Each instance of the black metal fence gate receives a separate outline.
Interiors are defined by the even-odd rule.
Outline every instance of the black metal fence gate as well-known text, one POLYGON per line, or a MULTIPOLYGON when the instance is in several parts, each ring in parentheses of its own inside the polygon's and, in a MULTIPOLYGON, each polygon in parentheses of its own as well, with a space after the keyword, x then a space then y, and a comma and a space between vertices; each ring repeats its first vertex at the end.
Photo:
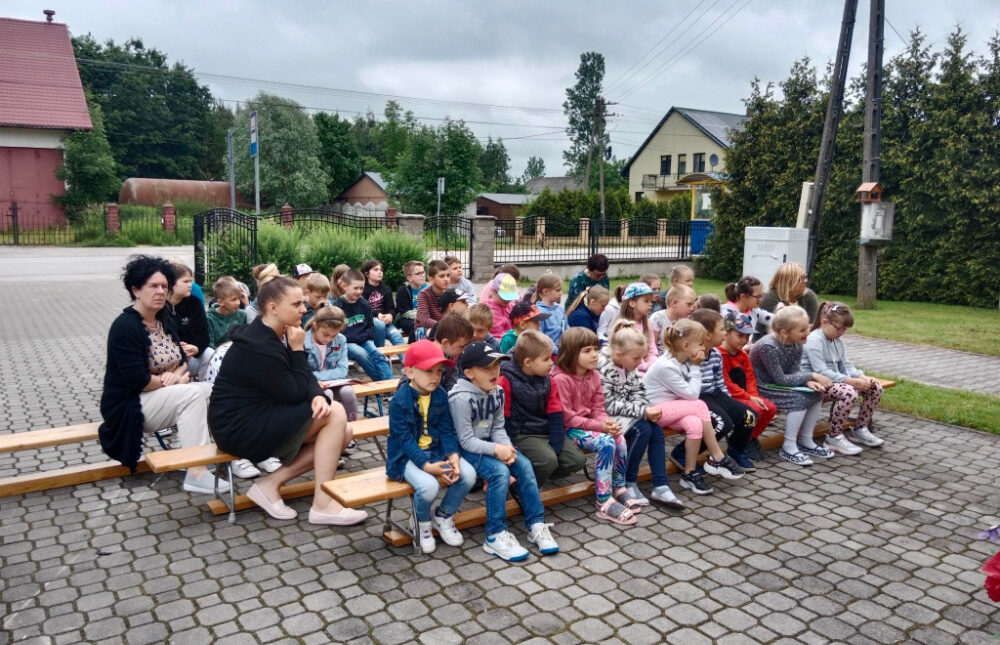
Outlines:
POLYGON ((426 216, 423 223, 424 231, 424 240, 432 254, 433 259, 442 259, 446 256, 454 256, 462 260, 464 273, 468 276, 473 258, 473 247, 474 233, 471 219, 461 215, 426 216))
POLYGON ((194 216, 194 237, 195 281, 199 284, 206 284, 206 276, 231 275, 252 286, 252 269, 257 263, 257 238, 258 220, 255 216, 227 208, 218 208, 194 216))

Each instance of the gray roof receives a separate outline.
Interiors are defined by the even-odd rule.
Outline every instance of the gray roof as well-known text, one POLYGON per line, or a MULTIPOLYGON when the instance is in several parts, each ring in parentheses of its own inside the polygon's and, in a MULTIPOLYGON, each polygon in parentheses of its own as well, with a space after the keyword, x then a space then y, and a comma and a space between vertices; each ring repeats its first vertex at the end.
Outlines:
POLYGON ((728 129, 742 131, 748 119, 747 115, 677 107, 672 107, 660 121, 633 155, 622 171, 622 175, 627 175, 630 167, 671 115, 676 112, 682 116, 717 144, 725 148, 730 147, 728 129))
POLYGON ((582 180, 578 178, 566 176, 561 177, 557 176, 541 177, 528 180, 525 184, 525 188, 529 193, 536 194, 540 194, 546 188, 555 193, 561 192, 563 189, 578 190, 582 188, 582 180))
POLYGON ((368 176, 379 188, 386 192, 387 192, 387 184, 381 174, 377 172, 365 171, 364 175, 368 176))
POLYGON ((499 204, 510 205, 524 205, 534 200, 538 196, 531 194, 519 194, 497 193, 480 193, 477 197, 491 200, 499 204))

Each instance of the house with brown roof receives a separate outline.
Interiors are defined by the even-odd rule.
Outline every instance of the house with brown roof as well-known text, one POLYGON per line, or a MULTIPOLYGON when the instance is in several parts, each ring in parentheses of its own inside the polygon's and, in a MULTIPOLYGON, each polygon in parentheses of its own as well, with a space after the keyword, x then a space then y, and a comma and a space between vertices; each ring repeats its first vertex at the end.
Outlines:
POLYGON ((74 130, 91 130, 92 126, 67 26, 53 21, 54 12, 46 11, 47 21, 34 21, 0 18, 0 231, 12 227, 12 204, 16 202, 19 228, 38 228, 66 223, 62 208, 53 204, 51 196, 65 194, 65 184, 55 178, 55 171, 63 162, 63 138, 74 130))

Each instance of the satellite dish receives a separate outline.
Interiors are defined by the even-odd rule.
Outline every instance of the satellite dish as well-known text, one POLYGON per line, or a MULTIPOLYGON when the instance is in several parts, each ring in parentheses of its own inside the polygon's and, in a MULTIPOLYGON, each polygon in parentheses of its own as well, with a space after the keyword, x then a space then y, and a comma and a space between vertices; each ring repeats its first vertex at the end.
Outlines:
POLYGON ((710 155, 709 159, 709 163, 712 170, 714 171, 715 166, 719 164, 719 159, 717 155, 713 153, 713 154, 710 155))

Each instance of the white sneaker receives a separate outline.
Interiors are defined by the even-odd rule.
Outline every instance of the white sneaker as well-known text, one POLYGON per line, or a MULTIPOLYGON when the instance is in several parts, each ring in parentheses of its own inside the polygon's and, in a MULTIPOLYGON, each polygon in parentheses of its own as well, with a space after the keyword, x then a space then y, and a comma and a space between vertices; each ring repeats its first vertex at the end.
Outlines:
POLYGON ((685 504, 675 495, 669 485, 663 486, 654 487, 651 493, 650 498, 670 508, 679 509, 683 509, 685 504))
POLYGON ((410 527, 418 544, 420 549, 423 554, 430 554, 434 552, 436 548, 436 541, 433 535, 431 521, 425 522, 418 522, 415 515, 411 515, 410 527))
POLYGON ((342 452, 343 455, 350 455, 354 453, 357 448, 357 444, 356 440, 353 440, 346 445, 348 446, 343 447, 342 452))
POLYGON ((452 515, 445 518, 439 517, 436 512, 433 512, 431 518, 431 524, 437 531, 443 542, 454 547, 460 547, 464 542, 464 538, 456 526, 452 515))
POLYGON ((879 447, 883 445, 884 440, 876 436, 865 426, 857 427, 850 430, 850 438, 853 442, 869 447, 879 447))
POLYGON ((281 467, 281 463, 279 459, 274 457, 272 457, 257 463, 256 465, 259 469, 268 473, 273 473, 281 467))
POLYGON ((483 550, 488 554, 497 556, 504 560, 511 562, 517 562, 522 561, 527 558, 529 552, 521 546, 515 536, 508 531, 501 532, 487 537, 483 545, 483 550))
MULTIPOLYGON (((215 492, 215 477, 213 473, 207 470, 197 477, 192 476, 188 470, 183 483, 183 490, 191 493, 206 494, 213 495, 215 492)), ((228 493, 230 489, 228 482, 224 479, 220 478, 218 482, 218 492, 221 494, 228 493)))
POLYGON ((258 476, 262 473, 253 464, 250 460, 246 459, 232 461, 232 469, 233 475, 242 479, 250 479, 258 476))
POLYGON ((827 449, 838 454, 847 456, 856 455, 862 452, 862 449, 848 440, 844 433, 836 436, 828 436, 824 444, 827 449))
POLYGON ((533 525, 530 529, 528 537, 528 542, 536 546, 543 555, 553 554, 559 552, 559 546, 552 536, 549 527, 552 525, 540 522, 533 525))

